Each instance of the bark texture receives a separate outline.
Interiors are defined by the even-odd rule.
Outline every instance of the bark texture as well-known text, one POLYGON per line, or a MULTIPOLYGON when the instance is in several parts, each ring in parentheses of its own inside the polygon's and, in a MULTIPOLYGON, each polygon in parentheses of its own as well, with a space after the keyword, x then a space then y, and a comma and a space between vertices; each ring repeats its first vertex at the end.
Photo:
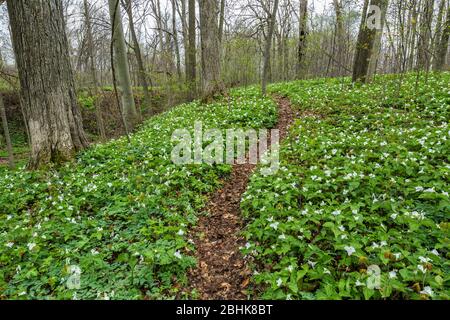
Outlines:
POLYGON ((272 13, 268 16, 268 33, 264 53, 263 64, 262 87, 262 94, 266 95, 266 90, 268 79, 269 70, 269 66, 271 61, 270 56, 271 47, 275 24, 277 11, 278 9, 279 0, 275 0, 272 13))
POLYGON ((208 100, 218 94, 222 93, 224 89, 224 86, 221 79, 220 52, 218 30, 218 9, 217 0, 199 0, 200 10, 201 53, 202 67, 202 94, 203 100, 208 100))
POLYGON ((62 0, 9 0, 7 2, 17 66, 18 68, 21 87, 21 100, 30 136, 31 153, 29 167, 33 169, 52 162, 61 162, 70 159, 75 153, 88 145, 82 124, 82 120, 77 100, 69 56, 68 44, 65 31, 62 0))
MULTIPOLYGON (((372 57, 373 56, 374 46, 378 30, 375 28, 369 28, 367 18, 367 12, 363 12, 363 17, 360 28, 354 61, 353 72, 353 76, 352 78, 353 82, 366 82, 369 69, 369 64, 372 57)), ((384 8, 387 0, 371 0, 369 5, 377 6, 380 8, 384 8)))
POLYGON ((112 41, 113 41, 114 57, 113 64, 114 62, 116 77, 121 98, 123 116, 128 130, 132 130, 136 124, 138 116, 136 110, 132 88, 127 54, 119 3, 119 0, 109 0, 109 10, 113 36, 112 41))
POLYGON ((440 42, 436 51, 436 57, 434 65, 434 70, 439 71, 443 71, 445 68, 445 63, 448 50, 449 39, 450 35, 450 2, 447 8, 446 20, 443 28, 441 37, 440 42))
POLYGON ((306 48, 307 24, 307 14, 308 0, 300 0, 299 23, 299 37, 297 51, 297 64, 296 68, 297 74, 297 79, 300 79, 304 70, 304 60, 306 48))
POLYGON ((187 54, 187 62, 188 62, 186 70, 187 76, 187 82, 190 89, 191 97, 192 99, 195 95, 196 91, 196 51, 196 18, 195 11, 196 9, 195 0, 188 0, 188 46, 186 56, 187 54))
MULTIPOLYGON (((8 155, 8 160, 9 166, 12 170, 15 166, 13 150, 10 133, 9 130, 7 118, 2 95, 0 93, 0 115, 2 123, 3 132, 5 137, 5 139, 8 155)), ((0 63, 0 67, 1 69, 1 65, 0 63)))

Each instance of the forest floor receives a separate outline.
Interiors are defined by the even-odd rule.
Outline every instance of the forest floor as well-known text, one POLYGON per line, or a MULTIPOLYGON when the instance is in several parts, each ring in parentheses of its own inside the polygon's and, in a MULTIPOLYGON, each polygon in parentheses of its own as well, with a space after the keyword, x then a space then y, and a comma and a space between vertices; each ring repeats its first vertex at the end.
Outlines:
MULTIPOLYGON (((251 272, 240 250, 245 244, 245 240, 242 234, 244 223, 240 208, 241 199, 247 187, 251 175, 257 165, 248 164, 233 164, 231 175, 222 188, 212 195, 205 209, 208 214, 201 217, 198 224, 192 231, 192 235, 196 249, 197 267, 189 272, 189 281, 192 285, 191 290, 195 290, 201 300, 218 299, 231 300, 246 299, 248 295, 246 289, 250 282, 251 272)), ((276 96, 275 100, 278 106, 278 122, 274 129, 278 129, 280 140, 285 138, 291 125, 295 118, 295 114, 288 99, 276 96)))

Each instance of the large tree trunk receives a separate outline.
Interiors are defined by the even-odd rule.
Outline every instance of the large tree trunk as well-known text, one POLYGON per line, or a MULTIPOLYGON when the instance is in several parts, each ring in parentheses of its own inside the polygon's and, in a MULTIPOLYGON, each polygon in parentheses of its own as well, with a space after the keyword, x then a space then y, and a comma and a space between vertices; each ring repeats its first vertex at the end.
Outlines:
MULTIPOLYGON (((149 82, 148 82, 145 68, 143 60, 139 42, 136 33, 135 29, 133 12, 131 0, 125 0, 127 15, 129 20, 129 24, 130 32, 133 44, 133 50, 134 50, 138 67, 138 78, 140 86, 143 88, 144 97, 144 101, 143 103, 146 108, 151 104, 151 99, 149 89, 149 82)), ((142 110, 139 112, 142 113, 142 110)))
POLYGON ((436 57, 434 65, 434 70, 438 71, 442 71, 444 70, 446 58, 448 50, 448 46, 450 34, 450 2, 447 9, 446 21, 444 25, 444 27, 442 31, 440 42, 436 51, 436 57))
POLYGON ((371 82, 376 72, 376 69, 378 64, 379 56, 381 48, 381 43, 384 26, 387 10, 389 4, 389 0, 382 0, 380 5, 381 13, 381 22, 380 29, 376 30, 375 38, 371 57, 370 57, 367 75, 366 82, 371 82))
POLYGON ((188 46, 186 54, 188 63, 187 68, 187 82, 190 90, 191 98, 195 97, 196 93, 196 32, 196 11, 195 0, 188 0, 188 46))
POLYGON ((137 122, 138 115, 136 110, 133 93, 131 82, 128 60, 126 49, 119 3, 120 0, 109 0, 109 10, 113 36, 112 36, 114 56, 113 62, 115 69, 115 74, 119 89, 121 98, 123 118, 127 127, 127 131, 132 130, 137 122))
POLYGON ((220 53, 218 31, 217 4, 217 0, 199 0, 200 10, 201 51, 202 69, 202 92, 203 100, 208 100, 212 98, 217 94, 223 92, 224 88, 221 78, 220 53))
POLYGON ((58 0, 41 1, 37 0, 7 0, 11 26, 12 36, 21 86, 21 100, 29 130, 31 150, 29 168, 37 168, 51 162, 60 162, 65 161, 73 157, 76 151, 83 149, 88 143, 83 128, 81 115, 77 101, 72 70, 70 64, 69 52, 64 23, 62 1, 58 0))
POLYGON ((425 0, 423 7, 421 16, 420 21, 420 27, 419 36, 418 49, 417 68, 428 71, 430 66, 430 58, 431 56, 430 51, 431 29, 432 20, 433 16, 434 0, 425 0))
MULTIPOLYGON (((9 166, 12 170, 15 166, 14 157, 12 144, 6 114, 5 108, 4 106, 2 94, 0 92, 0 116, 1 120, 6 143, 8 155, 8 160, 9 166)), ((1 69, 1 60, 0 62, 0 71, 1 69)))
MULTIPOLYGON (((356 47, 356 51, 354 61, 353 72, 353 76, 352 78, 353 82, 359 81, 362 82, 366 82, 369 68, 369 63, 372 56, 377 30, 376 28, 370 29, 367 24, 367 10, 365 13, 363 10, 363 18, 361 22, 360 31, 358 37, 358 41, 356 47)), ((384 3, 388 0, 371 0, 369 5, 377 6, 380 8, 384 7, 384 3)), ((365 5, 363 9, 368 9, 365 5)))
POLYGON ((297 79, 300 79, 304 70, 304 62, 306 47, 307 25, 307 16, 308 0, 300 0, 299 23, 299 37, 297 51, 297 58, 296 73, 297 79))
POLYGON ((270 58, 270 54, 275 24, 278 7, 279 0, 275 0, 272 13, 269 15, 267 20, 268 22, 268 31, 265 48, 264 53, 263 62, 262 89, 262 94, 265 95, 266 93, 268 73, 269 73, 270 58))
MULTIPOLYGON (((93 38, 91 20, 88 1, 84 0, 83 3, 86 29, 87 49, 89 60, 89 66, 92 79, 92 83, 93 93, 96 97, 99 93, 97 71, 95 65, 95 60, 93 38)), ((95 110, 97 125, 98 133, 102 141, 106 140, 106 135, 105 130, 104 123, 99 103, 96 103, 95 110)))

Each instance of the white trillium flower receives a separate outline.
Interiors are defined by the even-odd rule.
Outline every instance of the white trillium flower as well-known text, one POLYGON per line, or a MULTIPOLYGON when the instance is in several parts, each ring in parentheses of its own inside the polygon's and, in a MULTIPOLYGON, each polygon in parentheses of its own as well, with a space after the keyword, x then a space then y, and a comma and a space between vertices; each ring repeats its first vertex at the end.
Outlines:
POLYGON ((15 244, 13 242, 9 242, 4 245, 10 248, 15 244))
POLYGON ((177 233, 177 235, 182 236, 184 235, 184 232, 181 228, 177 233))
POLYGON ((179 259, 182 259, 182 257, 181 253, 177 250, 174 254, 175 257, 179 259))
POLYGON ((347 253, 349 257, 350 256, 357 251, 355 249, 353 246, 345 246, 344 249, 347 253))
POLYGON ((394 279, 392 278, 397 278, 397 272, 395 271, 390 271, 389 274, 389 278, 394 279))
POLYGON ((419 292, 422 294, 424 294, 429 296, 433 296, 434 294, 431 287, 430 286, 426 286, 422 291, 419 292))
POLYGON ((286 238, 287 237, 283 234, 281 234, 278 238, 282 240, 285 240, 286 238))
POLYGON ((337 216, 341 214, 341 210, 336 210, 331 213, 331 214, 335 216, 337 216))
POLYGON ((424 265, 418 265, 417 268, 419 270, 424 274, 426 273, 427 269, 422 266, 424 265))
POLYGON ((433 254, 437 256, 439 256, 439 252, 435 249, 434 249, 430 252, 433 254))
POLYGON ((277 286, 280 287, 281 286, 283 282, 281 278, 278 278, 276 282, 277 286))
POLYGON ((34 243, 28 243, 27 246, 30 251, 34 249, 33 248, 37 245, 34 243))
POLYGON ((277 230, 279 223, 280 222, 273 222, 275 223, 271 223, 269 226, 274 229, 277 230))

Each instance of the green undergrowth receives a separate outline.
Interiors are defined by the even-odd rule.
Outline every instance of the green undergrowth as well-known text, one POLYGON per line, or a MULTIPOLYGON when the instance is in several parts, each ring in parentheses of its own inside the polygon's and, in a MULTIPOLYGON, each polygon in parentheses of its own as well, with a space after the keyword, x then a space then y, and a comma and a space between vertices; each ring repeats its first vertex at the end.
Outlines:
POLYGON ((201 120, 205 129, 209 127, 222 129, 237 127, 249 128, 272 127, 276 120, 276 106, 270 99, 261 97, 256 88, 232 90, 230 100, 205 105, 195 102, 178 106, 145 122, 138 132, 132 135, 130 144, 125 137, 107 143, 94 146, 77 156, 77 160, 58 169, 33 172, 22 170, 0 172, 0 299, 157 299, 184 298, 180 290, 186 283, 186 270, 196 264, 192 254, 193 246, 186 237, 187 229, 195 224, 209 193, 217 189, 231 170, 230 165, 174 165, 169 157, 174 144, 170 138, 176 128, 187 128, 192 132, 195 121, 201 120), (77 288, 77 276, 81 285, 77 288))
POLYGON ((450 130, 449 125, 450 73, 432 75, 426 80, 422 77, 416 85, 416 75, 407 75, 401 83, 398 76, 382 76, 374 84, 353 86, 348 79, 325 79, 278 84, 270 87, 270 91, 289 98, 301 116, 295 123, 281 149, 281 167, 277 174, 270 176, 254 175, 240 205, 248 222, 245 234, 248 241, 242 252, 253 261, 254 297, 269 299, 450 299, 449 252, 449 182, 450 130))

